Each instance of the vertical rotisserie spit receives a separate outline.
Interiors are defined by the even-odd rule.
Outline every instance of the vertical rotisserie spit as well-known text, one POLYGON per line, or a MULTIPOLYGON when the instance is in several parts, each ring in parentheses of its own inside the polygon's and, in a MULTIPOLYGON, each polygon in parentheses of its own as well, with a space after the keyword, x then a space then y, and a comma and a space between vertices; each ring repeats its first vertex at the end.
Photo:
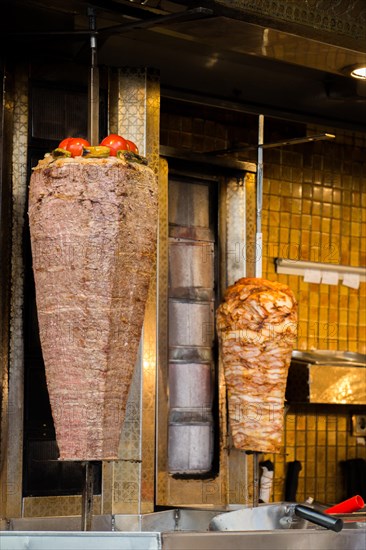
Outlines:
POLYGON ((297 333, 297 304, 293 293, 286 285, 257 278, 242 278, 227 289, 224 299, 217 312, 217 326, 220 343, 220 352, 223 363, 228 396, 229 417, 234 446, 239 449, 260 452, 279 452, 282 438, 284 415, 284 401, 287 377, 293 347, 297 333))
POLYGON ((29 197, 29 217, 39 328, 47 382, 61 460, 91 460, 116 459, 129 389, 139 345, 150 278, 155 260, 157 217, 157 180, 151 169, 141 164, 114 157, 102 158, 54 158, 49 154, 36 167, 31 177, 29 197))

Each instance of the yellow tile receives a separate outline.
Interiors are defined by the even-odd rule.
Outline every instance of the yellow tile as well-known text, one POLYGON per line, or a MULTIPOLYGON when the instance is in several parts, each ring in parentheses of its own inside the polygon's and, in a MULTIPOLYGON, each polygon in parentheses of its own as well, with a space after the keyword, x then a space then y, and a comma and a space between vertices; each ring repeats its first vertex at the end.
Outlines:
POLYGON ((302 196, 305 198, 311 198, 313 193, 313 186, 309 183, 303 183, 302 188, 302 196))
POLYGON ((350 265, 355 266, 359 266, 359 252, 355 252, 351 251, 350 254, 350 265))
POLYGON ((302 203, 302 210, 304 214, 310 214, 312 210, 312 201, 308 200, 303 200, 302 203))
POLYGON ((290 213, 286 212, 281 212, 280 217, 280 226, 284 228, 289 228, 290 226, 290 213))
POLYGON ((348 430, 349 421, 348 416, 344 415, 345 416, 337 415, 337 428, 338 432, 341 431, 341 432, 344 431, 344 432, 348 430))
POLYGON ((317 430, 326 430, 326 419, 324 415, 318 415, 317 420, 317 430))
POLYGON ((298 460, 302 462, 305 460, 305 447, 303 446, 301 447, 299 447, 295 448, 295 460, 298 460))
POLYGON ((307 431, 316 429, 316 416, 311 414, 308 414, 307 417, 307 421, 306 428, 307 426, 307 431))
POLYGON ((270 210, 275 211, 280 211, 280 198, 277 196, 271 195, 270 198, 269 202, 269 206, 270 210))
POLYGON ((280 216, 279 212, 271 212, 270 211, 269 216, 270 225, 277 227, 280 223, 280 216))
POLYGON ((337 205, 333 204, 332 213, 333 218, 338 219, 340 219, 341 215, 341 207, 337 205))
POLYGON ((296 214, 292 214, 291 219, 291 227, 295 228, 296 229, 300 229, 302 221, 302 217, 300 215, 296 214))
POLYGON ((330 204, 323 204, 322 212, 322 216, 329 218, 331 217, 332 213, 332 205, 330 204))
POLYGON ((346 340, 348 335, 348 327, 344 325, 339 325, 338 330, 338 336, 340 340, 346 340))
POLYGON ((337 236, 340 232, 340 221, 336 219, 333 218, 331 222, 332 234, 332 235, 337 234, 337 236))
POLYGON ((286 416, 285 421, 286 429, 293 429, 295 428, 296 420, 296 415, 293 413, 289 412, 286 416))
POLYGON ((309 347, 308 338, 306 337, 300 337, 297 342, 297 346, 299 350, 308 350, 310 346, 309 347))
POLYGON ((358 312, 356 309, 350 308, 348 316, 348 321, 349 325, 356 325, 358 321, 358 312))
POLYGON ((289 241, 289 229, 285 228, 280 228, 280 242, 282 243, 286 243, 286 245, 289 241))
POLYGON ((349 221, 351 218, 351 210, 349 206, 347 206, 343 205, 342 208, 341 216, 343 220, 349 221))
POLYGON ((295 452, 294 447, 286 447, 287 459, 288 462, 293 462, 295 459, 295 452))
POLYGON ((282 181, 281 184, 281 195, 284 196, 288 196, 292 195, 292 186, 291 182, 282 181))
MULTIPOLYGON (((300 231, 295 229, 291 229, 290 234, 290 242, 293 243, 299 244, 300 243, 301 233, 300 231)), ((299 257, 299 254, 298 255, 299 257)))
POLYGON ((324 202, 328 203, 332 201, 333 189, 328 187, 323 187, 323 197, 322 197, 324 202))
POLYGON ((329 233, 330 231, 330 218, 323 218, 321 222, 321 229, 323 233, 329 233))
POLYGON ((344 247, 341 252, 341 263, 344 265, 349 265, 350 259, 350 254, 348 249, 344 249, 344 247))
POLYGON ((361 208, 355 207, 351 207, 351 220, 354 222, 360 222, 362 219, 362 212, 361 208))
POLYGON ((354 236, 360 236, 360 224, 356 222, 351 222, 351 235, 354 236))
POLYGON ((312 217, 308 214, 303 214, 303 216, 301 216, 301 224, 302 230, 307 229, 305 230, 311 229, 311 227, 312 217))
POLYGON ((332 323, 336 323, 338 320, 338 310, 336 309, 330 309, 329 312, 329 322, 332 323))
POLYGON ((337 189, 336 189, 334 190, 333 191, 333 203, 340 203, 341 201, 341 191, 337 189))
POLYGON ((270 190, 271 194, 279 195, 280 193, 280 181, 275 179, 272 179, 270 183, 270 190))
POLYGON ((321 203, 319 202, 315 202, 315 200, 312 204, 312 215, 315 216, 320 216, 321 214, 321 203))
POLYGON ((293 199, 291 202, 291 212, 294 214, 300 214, 302 210, 302 201, 299 199, 293 199))

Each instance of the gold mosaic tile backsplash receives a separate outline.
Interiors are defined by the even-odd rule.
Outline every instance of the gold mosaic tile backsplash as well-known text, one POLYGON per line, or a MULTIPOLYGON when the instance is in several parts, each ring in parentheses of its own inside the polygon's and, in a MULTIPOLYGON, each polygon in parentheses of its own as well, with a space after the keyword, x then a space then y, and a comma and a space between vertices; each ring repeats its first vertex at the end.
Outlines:
POLYGON ((263 276, 272 279, 276 279, 289 285, 297 296, 299 307, 299 325, 298 348, 304 350, 314 348, 366 352, 366 284, 362 282, 356 291, 341 284, 335 286, 304 283, 302 277, 275 274, 274 257, 356 266, 366 266, 366 149, 359 146, 346 145, 336 142, 322 142, 307 144, 299 148, 265 151, 265 169, 263 207, 263 276))
MULTIPOLYGON (((362 283, 357 291, 340 284, 336 286, 307 284, 298 276, 276 275, 274 261, 275 257, 366 267, 366 135, 323 128, 307 127, 308 136, 326 131, 337 135, 333 142, 308 143, 303 145, 264 150, 263 243, 263 276, 273 280, 279 280, 289 285, 297 295, 299 306, 299 334, 297 348, 302 349, 328 349, 366 352, 366 283, 362 283)), ((297 494, 298 502, 310 496, 321 502, 336 502, 343 499, 345 490, 341 467, 342 461, 354 458, 366 458, 366 445, 351 434, 350 421, 351 412, 347 407, 331 406, 309 406, 305 408, 291 407, 286 417, 283 454, 263 456, 274 461, 275 471, 272 500, 279 501, 284 500, 284 486, 288 463, 298 459, 302 463, 297 494)), ((244 120, 236 121, 230 112, 224 120, 223 114, 206 119, 211 113, 188 111, 186 106, 181 114, 163 114, 161 133, 163 144, 198 152, 228 147, 234 142, 255 143, 257 128, 254 119, 252 126, 246 128, 244 120)), ((277 133, 271 141, 281 141, 282 135, 277 133)), ((250 158, 243 156, 242 160, 255 160, 255 155, 250 158)), ((284 131, 291 132, 283 122, 284 131)))
POLYGON ((351 435, 350 422, 350 412, 343 407, 341 412, 336 408, 313 407, 290 411, 286 417, 284 441, 284 453, 277 455, 271 455, 265 456, 274 462, 275 472, 272 496, 273 501, 280 501, 284 499, 284 487, 287 468, 287 463, 296 460, 300 461, 302 468, 300 472, 296 500, 301 503, 310 496, 319 502, 328 503, 334 503, 342 501, 345 497, 345 485, 342 472, 342 462, 349 459, 360 458, 366 459, 366 447, 355 437, 351 435))
MULTIPOLYGON (((336 286, 305 283, 299 276, 275 275, 274 257, 365 267, 366 263, 366 145, 364 138, 342 135, 333 143, 320 142, 296 148, 265 152, 263 230, 263 276, 288 284, 297 295, 299 312, 298 350, 321 349, 356 351, 366 354, 366 283, 361 283, 359 289, 351 289, 340 283, 336 286)), ((341 462, 355 458, 366 458, 365 440, 351 436, 349 409, 334 407, 312 408, 290 410, 286 418, 283 455, 269 456, 275 463, 275 479, 272 497, 274 501, 283 500, 287 463, 296 460, 301 462, 297 495, 297 502, 312 497, 321 502, 339 502, 346 496, 341 462)))

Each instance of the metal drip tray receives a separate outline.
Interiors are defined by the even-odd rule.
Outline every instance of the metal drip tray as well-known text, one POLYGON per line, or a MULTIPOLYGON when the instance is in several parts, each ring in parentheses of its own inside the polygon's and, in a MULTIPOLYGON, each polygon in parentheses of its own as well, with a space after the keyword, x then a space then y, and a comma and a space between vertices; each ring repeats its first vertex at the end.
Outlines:
POLYGON ((294 351, 289 370, 286 391, 286 399, 288 403, 307 403, 353 405, 361 405, 366 404, 365 379, 366 375, 366 355, 358 353, 342 351, 318 350, 316 351, 294 351))

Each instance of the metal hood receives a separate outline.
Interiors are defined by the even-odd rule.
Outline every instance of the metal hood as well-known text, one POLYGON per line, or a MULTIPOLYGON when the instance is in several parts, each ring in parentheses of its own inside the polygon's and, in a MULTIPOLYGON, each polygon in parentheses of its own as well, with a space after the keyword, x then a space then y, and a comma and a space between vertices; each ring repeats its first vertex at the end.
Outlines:
POLYGON ((89 62, 87 9, 91 7, 95 10, 97 22, 98 61, 101 65, 130 66, 154 66, 160 70, 163 95, 190 98, 208 97, 217 102, 230 100, 249 112, 263 113, 296 120, 304 120, 365 130, 366 126, 366 82, 356 81, 349 76, 346 67, 366 62, 366 6, 363 0, 308 0, 299 3, 292 0, 278 0, 274 2, 245 0, 200 2, 153 0, 71 0, 67 2, 59 0, 17 0, 10 3, 3 21, 7 55, 13 50, 12 45, 24 46, 24 58, 85 64, 89 62))
POLYGON ((366 404, 366 355, 359 353, 323 350, 315 351, 294 351, 289 371, 286 392, 286 399, 288 403, 307 403, 349 405, 361 405, 366 404))

